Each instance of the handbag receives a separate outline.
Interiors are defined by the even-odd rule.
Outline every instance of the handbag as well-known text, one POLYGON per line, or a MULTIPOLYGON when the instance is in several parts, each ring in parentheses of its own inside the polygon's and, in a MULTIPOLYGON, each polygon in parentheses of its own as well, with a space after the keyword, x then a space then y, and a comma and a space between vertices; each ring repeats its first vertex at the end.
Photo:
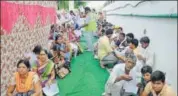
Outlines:
POLYGON ((60 69, 57 73, 57 74, 60 78, 64 78, 69 72, 69 70, 67 68, 63 67, 61 68, 60 69))
POLYGON ((55 67, 55 71, 57 75, 61 78, 63 78, 69 73, 69 69, 64 67, 64 64, 63 64, 59 62, 59 64, 56 64, 55 67))

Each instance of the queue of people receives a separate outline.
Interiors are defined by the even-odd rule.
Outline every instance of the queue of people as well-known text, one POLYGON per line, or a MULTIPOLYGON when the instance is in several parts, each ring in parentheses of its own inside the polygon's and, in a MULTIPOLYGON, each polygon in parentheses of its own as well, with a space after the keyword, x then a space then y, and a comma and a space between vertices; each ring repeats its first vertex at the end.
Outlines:
POLYGON ((85 7, 85 12, 81 12, 79 9, 76 13, 72 10, 68 13, 63 12, 57 15, 58 19, 57 23, 52 25, 49 33, 48 44, 47 49, 40 45, 35 46, 32 52, 25 54, 25 58, 21 60, 17 63, 17 70, 11 80, 7 92, 7 96, 13 96, 14 91, 16 91, 16 96, 46 96, 43 88, 47 87, 51 85, 55 82, 58 77, 62 79, 66 77, 71 71, 71 58, 75 58, 79 55, 85 50, 93 53, 93 58, 97 59, 99 60, 99 64, 103 70, 107 69, 110 75, 105 85, 105 89, 102 95, 105 96, 176 96, 176 94, 170 87, 166 82, 166 77, 164 73, 159 70, 153 71, 154 61, 154 52, 150 48, 150 44, 151 40, 148 36, 144 36, 139 40, 135 37, 133 33, 125 33, 123 28, 119 26, 114 25, 106 21, 102 12, 99 12, 97 15, 95 10, 91 10, 89 7, 85 7), (83 50, 80 44, 80 39, 83 35, 87 43, 87 48, 83 50), (95 43, 93 40, 93 38, 99 38, 95 43), (110 64, 113 67, 109 67, 110 64))
POLYGON ((135 37, 133 33, 124 33, 124 31, 122 27, 116 26, 108 22, 104 21, 99 25, 98 32, 98 36, 99 38, 94 47, 95 51, 94 58, 99 60, 101 68, 105 68, 110 74, 110 75, 105 85, 105 90, 102 95, 105 96, 176 96, 176 94, 167 83, 165 79, 167 79, 163 71, 157 70, 153 71, 154 63, 154 53, 150 48, 150 39, 147 35, 143 37, 139 40, 135 37), (112 64, 112 67, 108 66, 112 64))

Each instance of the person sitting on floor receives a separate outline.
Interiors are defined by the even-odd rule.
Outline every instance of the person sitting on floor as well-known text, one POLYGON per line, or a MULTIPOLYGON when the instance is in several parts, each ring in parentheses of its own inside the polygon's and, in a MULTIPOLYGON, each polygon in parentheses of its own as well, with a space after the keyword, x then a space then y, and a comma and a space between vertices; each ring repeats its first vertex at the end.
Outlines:
MULTIPOLYGON (((29 59, 30 64, 33 64, 38 59, 40 51, 42 49, 42 46, 41 45, 37 45, 34 47, 33 51, 29 53, 25 54, 25 57, 26 59, 29 59)), ((31 66, 32 66, 32 65, 31 66)))
POLYGON ((116 45, 118 48, 125 49, 123 48, 127 47, 125 35, 125 33, 119 33, 119 37, 117 41, 116 40, 116 45))
POLYGON ((135 68, 134 68, 136 64, 136 60, 137 60, 135 55, 132 53, 128 53, 130 54, 126 56, 126 58, 125 63, 115 65, 112 71, 111 72, 107 82, 105 86, 105 93, 104 91, 103 96, 132 96, 136 95, 137 91, 137 87, 136 72, 135 68), (130 90, 131 89, 133 90, 130 90))
POLYGON ((77 40, 76 36, 74 32, 74 28, 75 30, 74 26, 69 25, 71 26, 69 27, 68 25, 69 29, 68 27, 69 40, 71 42, 76 42, 77 40))
POLYGON ((129 44, 129 46, 128 46, 123 49, 119 49, 119 48, 114 50, 114 53, 115 55, 118 59, 118 63, 117 64, 125 62, 125 56, 129 54, 131 52, 135 54, 136 53, 135 49, 137 48, 138 44, 139 43, 137 39, 132 39, 129 44))
POLYGON ((81 34, 82 36, 81 29, 77 29, 80 27, 79 26, 78 24, 75 24, 74 28, 75 26, 75 28, 74 32, 76 37, 76 41, 79 42, 80 40, 81 34))
POLYGON ((108 64, 113 63, 111 60, 111 62, 106 59, 113 59, 106 56, 109 55, 111 53, 112 53, 113 50, 112 49, 110 44, 110 40, 109 40, 113 33, 113 30, 111 29, 109 29, 107 30, 105 35, 99 38, 98 43, 98 56, 100 61, 100 65, 103 69, 104 67, 104 65, 108 64))
POLYGON ((70 46, 71 46, 72 53, 74 53, 74 57, 76 57, 78 53, 79 49, 76 43, 77 42, 70 42, 70 46))
POLYGON ((64 58, 64 54, 60 54, 60 50, 57 45, 54 45, 53 48, 53 58, 52 59, 55 65, 54 69, 55 68, 56 77, 57 76, 59 76, 61 78, 65 77, 70 71, 69 67, 65 65, 68 65, 65 63, 67 63, 64 58))
POLYGON ((12 95, 15 89, 16 89, 17 94, 15 96, 42 96, 42 90, 39 77, 38 76, 35 72, 30 71, 30 65, 29 60, 25 59, 26 60, 19 60, 17 64, 17 72, 15 72, 12 78, 11 78, 7 92, 7 96, 12 96, 14 95, 12 95))
POLYGON ((124 49, 126 47, 127 47, 125 36, 125 33, 118 33, 120 34, 114 37, 113 38, 113 42, 111 42, 113 49, 117 48, 124 49))
POLYGON ((176 94, 170 86, 166 84, 165 79, 165 75, 162 71, 156 70, 158 71, 153 72, 151 76, 151 80, 146 86, 141 96, 149 96, 149 94, 152 94, 152 96, 177 96, 176 94))
POLYGON ((69 63, 66 64, 69 64, 68 66, 70 67, 70 61, 71 56, 70 51, 70 45, 69 41, 62 36, 61 35, 57 35, 59 36, 56 36, 55 41, 55 43, 60 50, 61 55, 62 54, 64 54, 65 57, 65 61, 69 63))
POLYGON ((138 67, 140 71, 142 67, 148 65, 152 67, 153 67, 154 63, 154 54, 151 50, 149 46, 150 42, 150 41, 149 37, 145 36, 141 38, 140 41, 141 46, 138 46, 136 50, 137 50, 138 53, 136 55, 138 59, 137 65, 138 63, 137 67, 138 65, 138 67))
POLYGON ((68 40, 65 38, 64 37, 62 41, 61 54, 64 54, 65 60, 67 62, 69 62, 69 66, 70 68, 70 63, 71 57, 70 48, 71 48, 69 40, 68 40))
POLYGON ((126 34, 126 38, 127 46, 128 46, 131 40, 134 39, 134 34, 132 33, 128 33, 126 34))
POLYGON ((34 63, 32 68, 34 72, 36 72, 40 78, 41 84, 43 89, 45 86, 50 86, 54 80, 55 78, 54 64, 52 60, 48 59, 47 52, 47 50, 43 49, 40 51, 39 58, 35 63, 34 63))
MULTIPOLYGON (((141 72, 142 76, 141 81, 138 85, 139 89, 138 91, 138 95, 141 96, 142 93, 147 83, 150 82, 151 78, 152 71, 152 67, 147 65, 147 66, 142 67, 141 72)), ((150 94, 149 96, 151 96, 150 94)))

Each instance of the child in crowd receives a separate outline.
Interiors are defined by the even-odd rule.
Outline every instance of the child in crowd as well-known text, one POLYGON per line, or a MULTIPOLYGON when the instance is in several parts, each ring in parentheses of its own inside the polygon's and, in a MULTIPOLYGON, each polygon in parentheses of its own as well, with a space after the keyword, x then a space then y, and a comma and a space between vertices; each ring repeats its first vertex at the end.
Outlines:
MULTIPOLYGON (((141 70, 142 76, 141 81, 142 82, 138 84, 139 90, 138 91, 138 95, 141 96, 142 93, 147 83, 150 82, 151 79, 152 69, 151 67, 147 65, 148 66, 143 66, 141 70)), ((150 94, 149 96, 151 96, 150 94)))
POLYGON ((151 96, 149 95, 154 96, 177 96, 175 91, 165 82, 166 76, 165 78, 165 73, 162 72, 162 71, 156 70, 158 71, 154 71, 151 75, 151 81, 148 83, 147 83, 141 96, 151 96))

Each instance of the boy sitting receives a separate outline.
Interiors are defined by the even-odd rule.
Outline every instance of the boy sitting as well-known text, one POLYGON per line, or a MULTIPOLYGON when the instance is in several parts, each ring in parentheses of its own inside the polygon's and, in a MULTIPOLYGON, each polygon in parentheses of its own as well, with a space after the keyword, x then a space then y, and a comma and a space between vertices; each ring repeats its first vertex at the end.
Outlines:
POLYGON ((159 71, 156 71, 152 73, 151 78, 151 82, 148 83, 145 88, 141 96, 149 96, 149 94, 152 94, 152 96, 177 96, 176 94, 171 87, 166 84, 165 79, 165 74, 163 72, 159 71))
MULTIPOLYGON (((138 91, 138 95, 140 96, 142 93, 147 83, 151 80, 152 68, 153 67, 151 67, 147 65, 147 66, 142 67, 141 71, 142 75, 141 83, 138 84, 139 90, 138 91)), ((150 96, 150 95, 149 94, 149 96, 150 96)))

